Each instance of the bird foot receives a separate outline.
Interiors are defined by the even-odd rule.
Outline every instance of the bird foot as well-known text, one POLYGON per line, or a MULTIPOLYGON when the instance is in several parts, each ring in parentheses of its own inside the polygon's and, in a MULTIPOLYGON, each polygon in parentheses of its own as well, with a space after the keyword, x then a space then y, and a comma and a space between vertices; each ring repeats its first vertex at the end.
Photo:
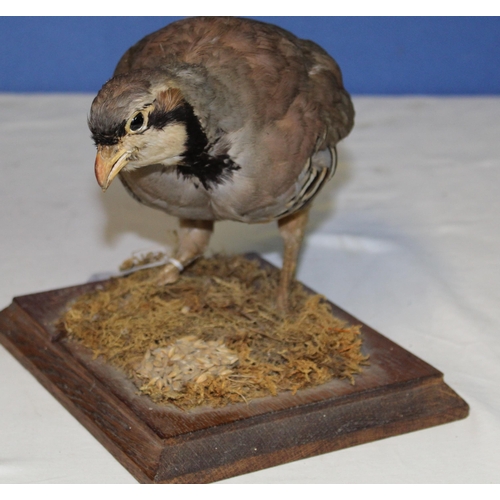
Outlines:
POLYGON ((157 286, 162 286, 174 283, 178 281, 180 277, 180 271, 176 266, 171 263, 166 264, 160 273, 156 281, 157 286))

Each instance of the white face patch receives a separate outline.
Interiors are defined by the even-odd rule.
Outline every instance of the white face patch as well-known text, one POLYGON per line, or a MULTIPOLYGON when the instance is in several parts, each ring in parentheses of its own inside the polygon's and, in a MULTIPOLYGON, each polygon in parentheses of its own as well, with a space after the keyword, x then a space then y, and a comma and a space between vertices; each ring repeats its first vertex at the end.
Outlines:
POLYGON ((187 135, 186 129, 184 124, 176 123, 165 126, 162 130, 152 129, 148 129, 144 133, 126 136, 123 140, 123 145, 126 150, 133 152, 132 158, 126 166, 124 170, 130 170, 155 164, 174 165, 179 162, 186 149, 187 135))

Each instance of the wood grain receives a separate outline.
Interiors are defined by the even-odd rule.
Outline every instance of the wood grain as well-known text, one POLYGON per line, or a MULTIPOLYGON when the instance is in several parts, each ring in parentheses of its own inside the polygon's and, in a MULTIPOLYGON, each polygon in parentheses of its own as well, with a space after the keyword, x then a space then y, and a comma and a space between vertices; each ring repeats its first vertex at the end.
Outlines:
MULTIPOLYGON (((216 409, 204 407, 185 412, 172 406, 156 406, 147 396, 139 395, 131 382, 120 372, 99 360, 93 360, 89 352, 80 345, 61 336, 55 327, 56 321, 74 298, 98 285, 93 283, 15 298, 10 306, 0 313, 0 341, 63 405, 72 414, 141 482, 197 483, 214 481, 300 459, 464 418, 468 415, 469 406, 444 383, 442 373, 365 325, 362 329, 364 351, 370 354, 370 363, 352 386, 348 381, 334 380, 321 386, 300 391, 295 395, 288 393, 216 409)), ((334 314, 352 323, 363 323, 333 305, 334 314)))

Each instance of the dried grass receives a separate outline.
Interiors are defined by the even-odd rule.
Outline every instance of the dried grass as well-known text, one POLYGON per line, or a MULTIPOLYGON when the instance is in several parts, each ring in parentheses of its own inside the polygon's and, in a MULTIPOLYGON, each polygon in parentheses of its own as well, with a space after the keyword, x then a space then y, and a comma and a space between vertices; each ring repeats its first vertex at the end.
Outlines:
POLYGON ((352 382, 368 359, 361 352, 360 326, 347 324, 332 315, 328 303, 320 295, 311 295, 298 283, 294 283, 290 298, 290 312, 282 317, 274 307, 279 273, 276 269, 263 269, 257 262, 240 256, 232 257, 217 256, 209 259, 200 259, 187 269, 177 283, 162 287, 155 285, 158 267, 136 272, 126 277, 113 279, 101 289, 79 297, 61 319, 61 325, 72 338, 76 339, 112 365, 124 371, 136 384, 141 392, 160 404, 173 403, 180 408, 189 409, 200 405, 221 406, 287 391, 295 391, 324 383, 334 378, 346 378, 352 382), (230 369, 221 370, 222 375, 213 375, 213 371, 183 384, 182 389, 175 390, 144 373, 144 360, 159 348, 166 348, 186 337, 224 347, 238 356, 238 362, 230 369))

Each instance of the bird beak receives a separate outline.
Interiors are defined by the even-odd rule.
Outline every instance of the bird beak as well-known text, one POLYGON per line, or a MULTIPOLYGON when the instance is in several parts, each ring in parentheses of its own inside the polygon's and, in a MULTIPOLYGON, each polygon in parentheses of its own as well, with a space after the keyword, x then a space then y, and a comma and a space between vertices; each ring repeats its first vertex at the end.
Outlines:
POLYGON ((98 146, 95 164, 95 173, 97 181, 103 191, 106 191, 112 181, 124 166, 128 163, 129 157, 129 152, 122 149, 119 145, 109 146, 103 146, 98 146))

